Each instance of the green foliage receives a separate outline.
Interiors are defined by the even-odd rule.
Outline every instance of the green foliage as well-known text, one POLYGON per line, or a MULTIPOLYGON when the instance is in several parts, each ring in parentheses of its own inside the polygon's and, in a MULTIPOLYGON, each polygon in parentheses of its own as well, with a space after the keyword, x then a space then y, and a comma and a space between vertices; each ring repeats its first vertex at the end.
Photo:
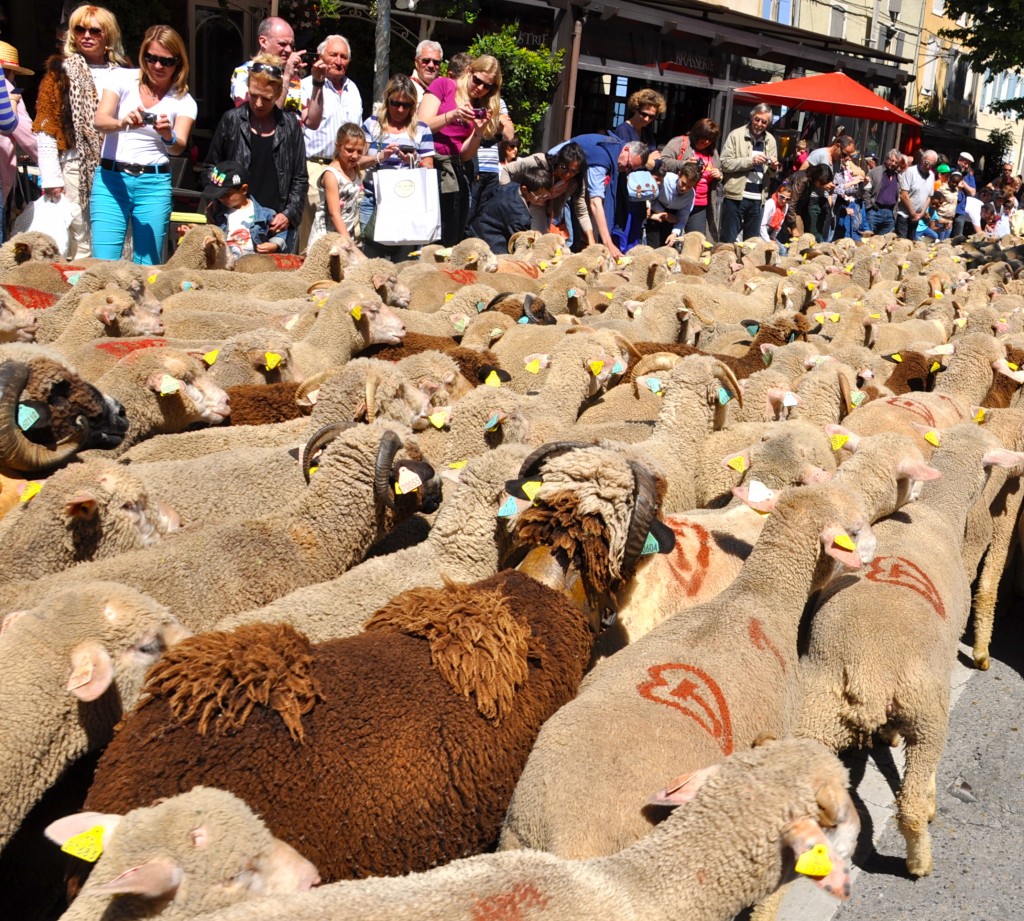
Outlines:
MULTIPOLYGON (((167 5, 161 0, 111 0, 99 4, 113 12, 117 19, 122 35, 123 46, 133 65, 138 66, 138 51, 145 33, 150 26, 162 23, 173 23, 174 19, 169 19, 167 5)), ((187 36, 183 35, 183 39, 187 42, 187 36)))
POLYGON ((498 59, 502 70, 502 95, 522 143, 524 151, 531 150, 534 130, 549 106, 552 92, 562 74, 564 49, 553 54, 548 48, 529 50, 518 45, 519 22, 514 22, 505 26, 498 32, 476 37, 468 50, 471 56, 489 54, 498 59))
MULTIPOLYGON (((960 20, 965 17, 966 26, 940 30, 940 35, 954 40, 965 48, 973 70, 980 73, 989 70, 993 78, 1006 70, 1020 74, 1024 68, 1024 0, 1001 0, 991 3, 986 0, 945 0, 944 15, 951 20, 960 20)), ((1016 110, 1024 112, 1024 97, 999 101, 992 105, 993 110, 1003 112, 1016 110)))
POLYGON ((1010 125, 1005 127, 991 130, 989 136, 990 152, 986 159, 986 178, 990 180, 1001 173, 1001 164, 1011 159, 1011 155, 1015 142, 1015 130, 1010 125))

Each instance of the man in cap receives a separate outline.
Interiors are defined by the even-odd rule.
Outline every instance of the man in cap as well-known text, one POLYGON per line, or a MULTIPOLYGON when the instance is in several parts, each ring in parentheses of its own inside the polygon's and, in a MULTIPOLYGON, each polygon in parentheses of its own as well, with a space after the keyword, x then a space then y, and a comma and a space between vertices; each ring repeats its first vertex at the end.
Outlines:
POLYGON ((958 204, 952 232, 953 236, 971 232, 972 223, 980 223, 980 206, 979 208, 978 221, 973 221, 969 215, 966 205, 968 199, 977 197, 977 189, 976 178, 973 171, 974 157, 968 152, 964 151, 959 153, 957 160, 957 169, 961 175, 961 179, 959 187, 960 197, 958 204))

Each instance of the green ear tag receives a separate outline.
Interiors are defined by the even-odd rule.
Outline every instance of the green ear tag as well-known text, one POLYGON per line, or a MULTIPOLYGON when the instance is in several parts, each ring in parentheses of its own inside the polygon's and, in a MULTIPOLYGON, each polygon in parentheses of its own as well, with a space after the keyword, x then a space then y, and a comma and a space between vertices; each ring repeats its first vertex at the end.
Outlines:
POLYGON ((657 539, 652 533, 648 533, 640 555, 648 555, 660 552, 660 545, 657 539))
POLYGON ((718 387, 718 401, 720 405, 726 405, 732 398, 732 394, 728 390, 723 387, 718 387))

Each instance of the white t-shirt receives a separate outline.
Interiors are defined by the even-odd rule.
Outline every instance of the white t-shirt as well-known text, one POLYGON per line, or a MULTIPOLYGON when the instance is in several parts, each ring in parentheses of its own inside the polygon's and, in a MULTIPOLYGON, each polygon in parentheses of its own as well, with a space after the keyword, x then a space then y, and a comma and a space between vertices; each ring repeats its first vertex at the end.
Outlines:
POLYGON ((980 198, 973 196, 968 196, 964 202, 965 211, 974 228, 982 229, 982 219, 981 214, 983 203, 980 198))
POLYGON ((246 225, 252 226, 255 216, 255 207, 251 198, 247 205, 234 209, 225 211, 225 217, 227 225, 225 235, 229 249, 236 257, 246 253, 251 253, 255 252, 250 230, 246 225))
MULTIPOLYGON (((134 164, 145 165, 168 162, 168 155, 163 141, 153 126, 145 126, 107 134, 102 149, 102 158, 134 164)), ((113 72, 103 91, 116 93, 120 99, 114 116, 121 119, 129 112, 142 105, 139 89, 139 69, 123 69, 113 72)), ((197 112, 197 104, 189 93, 181 97, 166 95, 148 111, 158 114, 166 114, 172 126, 179 115, 195 120, 197 112)))

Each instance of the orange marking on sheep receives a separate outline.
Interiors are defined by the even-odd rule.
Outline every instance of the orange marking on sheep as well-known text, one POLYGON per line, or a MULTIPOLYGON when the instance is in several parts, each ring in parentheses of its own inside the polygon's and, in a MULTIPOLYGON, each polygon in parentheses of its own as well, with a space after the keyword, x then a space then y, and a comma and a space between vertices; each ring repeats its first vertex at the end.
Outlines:
POLYGON ((478 900, 472 907, 472 921, 523 921, 527 911, 546 908, 548 901, 532 884, 518 883, 508 893, 496 895, 478 900))
POLYGON ((284 270, 294 270, 302 267, 305 259, 301 256, 290 254, 269 254, 278 268, 284 270))
POLYGON ((142 339, 140 340, 116 340, 97 343, 94 347, 106 352, 119 360, 125 356, 140 349, 166 347, 167 343, 166 339, 142 339))
MULTIPOLYGON (((683 664, 670 663, 649 667, 648 672, 650 679, 637 685, 637 692, 645 699, 674 708, 693 720, 719 743, 724 756, 729 756, 733 751, 733 741, 730 712, 725 697, 717 683, 705 672, 694 666, 683 664), (666 676, 673 672, 683 672, 681 679, 673 688, 666 676)), ((671 681, 681 676, 677 674, 671 676, 671 681)))
POLYGON ((4 284, 0 286, 15 300, 24 307, 31 309, 44 309, 52 306, 59 300, 57 296, 37 289, 19 285, 4 284))
POLYGON ((887 404, 899 409, 902 409, 924 420, 927 425, 932 426, 936 425, 935 419, 930 409, 911 400, 900 397, 892 397, 885 401, 887 404))
POLYGON ((750 639, 754 647, 760 650, 768 649, 775 657, 783 673, 787 673, 787 669, 785 661, 778 649, 764 631, 762 622, 759 619, 751 617, 748 629, 750 639))
POLYGON ((467 285, 474 284, 477 279, 477 272, 464 269, 443 269, 444 274, 459 285, 467 285))
POLYGON ((947 613, 938 591, 929 576, 918 566, 905 558, 895 557, 877 557, 869 566, 865 573, 865 578, 875 583, 895 585, 914 591, 926 600, 943 620, 947 619, 947 613))
POLYGON ((702 586, 708 571, 710 556, 710 536, 708 531, 701 526, 684 520, 675 520, 669 519, 667 523, 677 538, 675 546, 668 560, 669 567, 674 577, 680 584, 687 597, 694 597, 702 586), (695 541, 697 545, 695 552, 693 546, 695 541))

